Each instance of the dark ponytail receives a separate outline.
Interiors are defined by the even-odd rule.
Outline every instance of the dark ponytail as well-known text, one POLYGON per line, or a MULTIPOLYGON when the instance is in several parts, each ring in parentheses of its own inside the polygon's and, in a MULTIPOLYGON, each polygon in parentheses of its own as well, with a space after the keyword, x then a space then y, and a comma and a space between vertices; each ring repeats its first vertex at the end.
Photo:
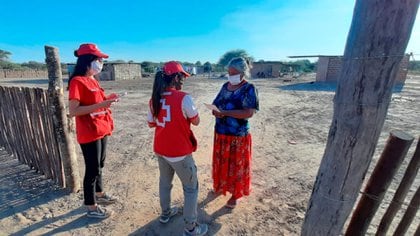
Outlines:
POLYGON ((158 71, 155 76, 155 79, 153 84, 152 99, 152 111, 153 117, 157 118, 161 108, 160 100, 161 100, 163 92, 169 87, 173 85, 173 81, 174 79, 177 75, 177 73, 175 73, 171 75, 167 75, 162 71, 158 71))

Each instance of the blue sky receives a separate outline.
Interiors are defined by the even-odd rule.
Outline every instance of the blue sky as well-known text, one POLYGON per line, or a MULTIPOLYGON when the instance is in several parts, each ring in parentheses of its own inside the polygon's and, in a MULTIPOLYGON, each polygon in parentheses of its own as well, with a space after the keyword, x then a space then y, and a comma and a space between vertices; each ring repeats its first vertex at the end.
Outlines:
MULTIPOLYGON (((44 44, 58 47, 62 63, 75 62, 73 52, 81 43, 90 42, 96 43, 102 51, 110 55, 109 60, 125 60, 161 62, 171 60, 186 61, 195 63, 196 61, 216 63, 225 52, 235 49, 244 49, 257 60, 290 60, 286 56, 299 55, 342 55, 343 53, 352 17, 355 0, 261 0, 197 1, 141 1, 129 0, 109 1, 87 0, 59 1, 21 0, 0 0, 1 17, 0 40, 0 49, 12 52, 11 62, 44 61, 44 44)), ((418 16, 406 51, 420 54, 420 20, 418 16)))

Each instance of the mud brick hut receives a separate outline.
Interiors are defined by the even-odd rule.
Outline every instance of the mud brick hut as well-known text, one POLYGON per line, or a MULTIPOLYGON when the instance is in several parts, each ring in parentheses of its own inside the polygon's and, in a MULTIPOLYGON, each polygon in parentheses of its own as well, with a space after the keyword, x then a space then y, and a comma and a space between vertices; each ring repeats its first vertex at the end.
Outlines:
POLYGON ((300 66, 295 64, 286 63, 278 61, 261 61, 257 62, 253 62, 252 64, 251 75, 252 78, 272 78, 281 77, 286 74, 296 73, 300 70, 300 66))

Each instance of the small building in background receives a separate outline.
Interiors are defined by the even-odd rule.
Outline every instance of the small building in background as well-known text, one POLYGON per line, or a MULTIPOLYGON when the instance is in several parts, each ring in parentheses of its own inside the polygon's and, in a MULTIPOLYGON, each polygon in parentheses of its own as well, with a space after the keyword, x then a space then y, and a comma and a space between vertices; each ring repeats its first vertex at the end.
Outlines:
POLYGON ((319 82, 329 82, 338 81, 339 74, 341 70, 342 64, 342 56, 324 56, 320 55, 318 58, 316 77, 316 81, 319 82))
POLYGON ((296 64, 290 63, 286 63, 278 61, 260 61, 256 62, 252 63, 251 73, 251 77, 254 78, 271 78, 282 77, 285 75, 289 75, 293 76, 298 73, 300 72, 300 66, 296 64))
POLYGON ((105 63, 102 71, 99 76, 100 76, 100 80, 123 80, 140 79, 141 77, 141 64, 139 63, 115 63, 109 62, 111 63, 105 63))
MULTIPOLYGON (((142 77, 141 74, 141 64, 139 63, 123 63, 105 62, 103 68, 102 72, 97 76, 99 76, 99 80, 104 81, 129 80, 134 79, 139 79, 142 77)), ((67 68, 69 76, 73 73, 75 64, 67 64, 67 68)))
MULTIPOLYGON (((318 57, 316 80, 318 82, 334 82, 338 81, 340 74, 342 66, 342 56, 313 55, 315 56, 291 56, 288 58, 299 58, 318 57)), ((396 80, 395 84, 404 84, 407 76, 410 54, 406 54, 401 61, 400 66, 399 64, 399 69, 396 80)))

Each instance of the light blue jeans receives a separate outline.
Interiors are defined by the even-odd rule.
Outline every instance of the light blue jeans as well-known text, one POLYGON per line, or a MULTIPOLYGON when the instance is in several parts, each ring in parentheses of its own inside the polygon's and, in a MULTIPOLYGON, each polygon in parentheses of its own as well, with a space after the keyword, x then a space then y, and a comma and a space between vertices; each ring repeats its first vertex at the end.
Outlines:
POLYGON ((180 179, 183 187, 184 198, 184 202, 183 215, 185 223, 185 227, 188 229, 192 229, 197 221, 197 204, 198 192, 199 186, 197 176, 197 168, 191 154, 190 154, 181 161, 174 162, 170 162, 161 156, 157 155, 159 166, 160 174, 159 185, 160 203, 162 210, 163 215, 170 212, 172 182, 175 172, 180 179))

